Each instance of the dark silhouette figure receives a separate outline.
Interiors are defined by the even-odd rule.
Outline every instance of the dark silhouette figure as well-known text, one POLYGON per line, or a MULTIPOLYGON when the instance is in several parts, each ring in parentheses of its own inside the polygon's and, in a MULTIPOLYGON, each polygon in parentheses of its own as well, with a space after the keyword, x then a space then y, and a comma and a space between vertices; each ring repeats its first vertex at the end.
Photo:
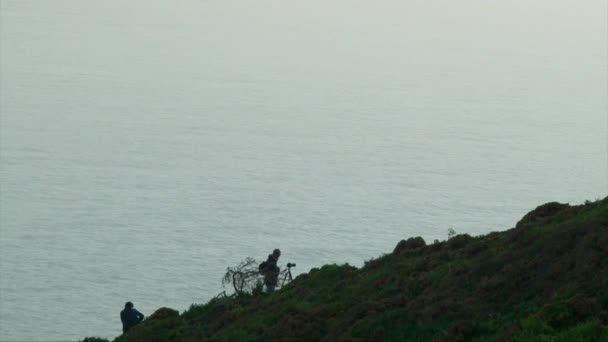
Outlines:
POLYGON ((266 287, 266 292, 270 293, 274 292, 276 285, 277 287, 279 272, 280 274, 280 269, 277 265, 278 260, 282 252, 278 249, 275 249, 272 254, 269 255, 267 259, 263 274, 264 278, 264 283, 266 287))
POLYGON ((120 315, 123 326, 123 333, 125 333, 130 329, 138 324, 144 319, 144 315, 135 309, 132 302, 127 302, 124 309, 121 311, 120 315))

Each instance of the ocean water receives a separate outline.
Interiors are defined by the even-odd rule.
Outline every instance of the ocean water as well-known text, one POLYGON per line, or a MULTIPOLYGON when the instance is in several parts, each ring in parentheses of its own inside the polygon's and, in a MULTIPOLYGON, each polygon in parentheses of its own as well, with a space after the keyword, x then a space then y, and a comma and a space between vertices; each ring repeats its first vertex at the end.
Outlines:
POLYGON ((327 263, 362 265, 365 260, 390 252, 400 239, 421 235, 427 242, 447 238, 447 228, 474 235, 511 228, 528 210, 548 201, 577 203, 607 196, 607 14, 605 1, 434 1, 245 1, 159 1, 1 0, 0 11, 0 341, 77 340, 86 336, 114 337, 122 332, 118 313, 128 299, 147 316, 163 305, 183 311, 193 303, 204 303, 220 291, 223 271, 248 256, 261 260, 277 246, 284 252, 280 263, 297 262, 296 274, 327 263))

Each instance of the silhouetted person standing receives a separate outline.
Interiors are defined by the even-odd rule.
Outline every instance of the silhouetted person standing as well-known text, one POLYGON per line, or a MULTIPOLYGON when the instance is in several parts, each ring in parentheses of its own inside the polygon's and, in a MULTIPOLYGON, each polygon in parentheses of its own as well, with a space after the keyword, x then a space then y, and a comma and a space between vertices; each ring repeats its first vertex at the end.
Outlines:
POLYGON ((282 252, 278 249, 275 249, 272 254, 269 255, 267 260, 265 269, 263 274, 264 276, 264 285, 265 283, 267 293, 273 293, 278 282, 278 278, 280 271, 279 267, 277 265, 278 260, 282 252))
POLYGON ((144 319, 144 315, 135 309, 132 302, 127 302, 124 309, 121 311, 120 315, 123 326, 123 333, 125 333, 130 329, 138 324, 144 319))

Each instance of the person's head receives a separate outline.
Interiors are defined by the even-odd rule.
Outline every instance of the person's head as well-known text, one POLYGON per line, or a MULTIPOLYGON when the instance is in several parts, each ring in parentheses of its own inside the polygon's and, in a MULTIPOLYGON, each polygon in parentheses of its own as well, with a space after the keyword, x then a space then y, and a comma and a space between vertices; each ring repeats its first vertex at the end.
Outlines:
POLYGON ((129 301, 130 302, 126 302, 125 304, 125 308, 133 308, 134 304, 133 306, 133 303, 129 301))
POLYGON ((281 253, 282 252, 278 249, 275 249, 272 254, 275 259, 278 259, 280 257, 281 253))

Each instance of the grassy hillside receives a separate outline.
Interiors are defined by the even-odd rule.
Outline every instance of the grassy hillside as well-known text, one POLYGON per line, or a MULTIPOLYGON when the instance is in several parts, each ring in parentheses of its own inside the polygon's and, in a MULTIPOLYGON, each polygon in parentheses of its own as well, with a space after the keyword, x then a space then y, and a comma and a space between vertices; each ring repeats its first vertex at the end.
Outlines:
POLYGON ((194 341, 202 340, 249 341, 285 340, 320 341, 344 340, 349 341, 467 341, 472 340, 505 341, 608 341, 608 198, 578 206, 550 203, 543 205, 526 215, 512 230, 476 237, 457 235, 449 240, 428 245, 419 237, 399 242, 393 252, 368 262, 360 269, 346 265, 327 265, 299 276, 285 288, 271 295, 243 296, 236 298, 215 299, 204 305, 195 305, 180 315, 172 309, 161 309, 116 341, 159 341, 163 340, 194 341))

